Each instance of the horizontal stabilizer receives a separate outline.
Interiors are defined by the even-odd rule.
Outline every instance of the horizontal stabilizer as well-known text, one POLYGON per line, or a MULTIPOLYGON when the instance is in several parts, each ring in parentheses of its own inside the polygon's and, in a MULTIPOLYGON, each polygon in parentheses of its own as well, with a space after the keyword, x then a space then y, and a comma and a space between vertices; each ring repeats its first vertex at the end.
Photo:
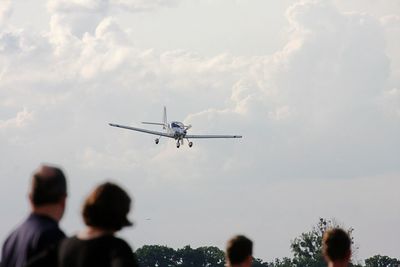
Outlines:
POLYGON ((159 125, 162 126, 166 125, 163 123, 149 122, 142 122, 142 124, 159 125))
POLYGON ((240 135, 187 135, 184 137, 192 139, 203 139, 220 138, 242 138, 242 136, 240 135))

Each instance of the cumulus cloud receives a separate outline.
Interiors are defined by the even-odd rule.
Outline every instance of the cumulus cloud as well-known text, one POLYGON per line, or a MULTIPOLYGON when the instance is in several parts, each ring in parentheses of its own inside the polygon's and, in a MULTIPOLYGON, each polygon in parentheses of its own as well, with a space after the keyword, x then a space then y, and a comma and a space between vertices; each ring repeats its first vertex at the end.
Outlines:
POLYGON ((110 0, 110 3, 117 6, 121 8, 127 8, 128 10, 135 11, 142 11, 151 10, 162 7, 172 7, 177 5, 180 1, 181 0, 149 0, 151 1, 145 0, 110 0))
MULTIPOLYGON (((290 7, 286 13, 292 27, 291 38, 283 49, 251 66, 233 88, 231 99, 234 105, 228 118, 236 114, 242 114, 247 123, 256 118, 250 125, 244 124, 250 129, 257 129, 257 132, 246 132, 245 136, 251 136, 254 142, 249 139, 250 151, 257 149, 259 140, 264 140, 266 155, 263 159, 254 159, 254 169, 263 165, 260 161, 273 162, 271 169, 257 169, 266 176, 286 176, 283 162, 289 163, 293 168, 289 172, 301 177, 326 175, 341 176, 365 175, 371 172, 379 172, 394 168, 392 159, 397 153, 395 148, 399 145, 394 136, 399 130, 393 123, 383 124, 379 98, 383 97, 390 70, 389 60, 385 52, 385 36, 379 20, 366 14, 342 14, 330 2, 317 1, 304 1, 290 7), (383 149, 382 139, 388 138, 397 144, 387 145, 385 155, 375 153, 377 149, 383 149), (372 166, 376 160, 380 162, 378 169, 366 168, 362 170, 358 166, 372 166), (345 152, 350 145, 356 145, 357 151, 345 152), (376 126, 391 130, 383 132, 376 132, 376 126), (367 135, 365 139, 358 138, 367 135)), ((217 111, 210 110, 205 116, 209 116, 217 111)), ((225 121, 223 116, 219 122, 225 121)), ((243 117, 238 116, 237 122, 243 117)))
POLYGON ((389 112, 389 114, 395 115, 396 116, 400 116, 400 90, 396 88, 394 88, 390 90, 385 91, 384 100, 383 104, 385 108, 385 110, 389 112))
POLYGON ((58 23, 62 20, 64 27, 68 27, 68 30, 75 36, 80 37, 87 33, 93 33, 100 22, 106 17, 112 17, 122 11, 135 12, 150 11, 165 7, 169 7, 176 6, 180 0, 148 0, 144 1, 140 0, 71 0, 73 1, 65 0, 48 0, 47 5, 48 10, 52 17, 52 24, 58 23))
POLYGON ((73 1, 65 0, 49 0, 48 3, 48 9, 53 12, 64 12, 68 13, 84 11, 91 12, 95 12, 104 11, 108 7, 109 1, 107 0, 71 0, 73 1))
POLYGON ((140 11, 144 11, 153 10, 162 7, 168 7, 175 6, 180 0, 71 0, 73 1, 65 0, 48 0, 48 7, 50 11, 70 13, 77 12, 105 12, 112 8, 116 8, 135 12, 140 11))
POLYGON ((5 0, 0 2, 0 27, 4 25, 5 21, 9 18, 10 15, 12 10, 11 1, 12 0, 5 0))
POLYGON ((388 87, 389 91, 400 86, 400 52, 396 43, 400 42, 400 15, 388 15, 381 18, 380 20, 384 30, 386 39, 386 52, 390 59, 390 65, 391 67, 390 76, 388 80, 388 87))
POLYGON ((2 33, 2 34, 0 37, 1 49, 0 47, 2 53, 11 53, 16 52, 20 50, 20 39, 19 39, 17 34, 10 32, 6 33, 2 33))
POLYGON ((0 53, 5 54, 16 55, 20 55, 25 56, 31 52, 36 48, 35 40, 31 40, 31 36, 22 30, 8 30, 0 33, 0 53))
POLYGON ((33 117, 33 112, 28 111, 25 107, 23 110, 18 112, 15 117, 8 119, 4 120, 0 120, 0 130, 4 130, 12 128, 21 128, 25 127, 30 123, 33 121, 34 115, 33 117))

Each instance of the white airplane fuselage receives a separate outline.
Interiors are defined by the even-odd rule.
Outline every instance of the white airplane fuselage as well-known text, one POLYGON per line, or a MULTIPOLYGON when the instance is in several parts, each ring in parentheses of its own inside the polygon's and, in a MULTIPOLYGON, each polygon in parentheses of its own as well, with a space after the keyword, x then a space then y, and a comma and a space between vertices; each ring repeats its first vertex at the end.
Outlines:
POLYGON ((167 132, 173 135, 174 137, 174 139, 179 140, 185 138, 187 131, 183 123, 174 121, 174 122, 169 123, 168 126, 167 132))

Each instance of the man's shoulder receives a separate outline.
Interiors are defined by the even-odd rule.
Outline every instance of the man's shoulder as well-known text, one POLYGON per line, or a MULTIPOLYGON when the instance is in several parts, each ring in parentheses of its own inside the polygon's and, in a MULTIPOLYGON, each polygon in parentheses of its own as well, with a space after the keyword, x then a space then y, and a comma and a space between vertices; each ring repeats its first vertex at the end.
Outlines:
POLYGON ((53 220, 53 223, 49 217, 49 219, 30 215, 27 219, 20 224, 16 229, 12 231, 3 244, 2 251, 2 262, 7 266, 12 266, 25 264, 27 260, 48 248, 57 245, 58 242, 65 237, 64 232, 58 227, 58 223, 53 220))
POLYGON ((65 238, 64 232, 59 228, 57 223, 49 220, 33 216, 29 216, 27 219, 14 230, 10 234, 5 241, 3 247, 8 246, 14 247, 15 246, 27 247, 28 246, 32 248, 44 246, 51 243, 60 241, 61 239, 65 238))
POLYGON ((37 231, 33 231, 29 229, 33 227, 32 226, 29 221, 30 217, 30 216, 27 218, 21 223, 13 229, 6 239, 4 243, 5 246, 8 243, 12 243, 17 240, 17 239, 21 241, 23 236, 24 237, 30 236, 29 232, 36 233, 37 233, 37 231))
POLYGON ((114 236, 110 237, 112 238, 113 245, 120 248, 132 250, 129 244, 124 240, 118 237, 114 236))
POLYGON ((29 229, 33 229, 39 234, 61 234, 65 237, 64 233, 63 233, 59 227, 58 222, 51 218, 47 216, 32 214, 24 223, 25 227, 29 229))

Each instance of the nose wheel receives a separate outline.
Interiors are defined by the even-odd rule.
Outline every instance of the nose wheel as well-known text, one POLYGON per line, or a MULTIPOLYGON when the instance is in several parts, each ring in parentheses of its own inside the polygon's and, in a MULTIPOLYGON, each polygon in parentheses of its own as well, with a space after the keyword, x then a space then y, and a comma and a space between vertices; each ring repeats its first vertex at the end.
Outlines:
POLYGON ((190 148, 191 147, 193 146, 193 142, 189 142, 188 144, 190 148))
POLYGON ((155 140, 155 144, 158 144, 159 142, 159 138, 156 138, 155 140))
POLYGON ((177 148, 181 147, 180 146, 179 140, 176 145, 177 148))

